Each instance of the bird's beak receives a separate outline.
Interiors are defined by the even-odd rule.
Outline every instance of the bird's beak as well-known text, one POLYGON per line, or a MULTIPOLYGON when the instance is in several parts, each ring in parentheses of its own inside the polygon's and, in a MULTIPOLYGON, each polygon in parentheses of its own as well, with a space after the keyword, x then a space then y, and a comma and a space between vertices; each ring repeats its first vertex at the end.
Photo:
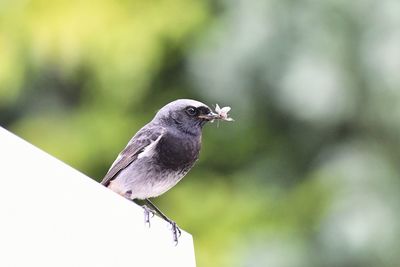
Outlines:
POLYGON ((211 112, 207 114, 204 114, 200 115, 197 117, 205 120, 211 121, 215 119, 219 118, 219 115, 215 113, 211 112))

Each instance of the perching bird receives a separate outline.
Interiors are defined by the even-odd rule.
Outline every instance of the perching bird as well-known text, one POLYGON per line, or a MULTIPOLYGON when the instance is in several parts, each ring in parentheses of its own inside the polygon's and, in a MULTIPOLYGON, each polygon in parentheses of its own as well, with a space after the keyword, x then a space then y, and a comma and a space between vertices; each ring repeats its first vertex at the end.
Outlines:
MULTIPOLYGON (((198 101, 187 99, 179 99, 166 105, 158 111, 153 120, 138 131, 129 142, 126 147, 119 155, 103 179, 101 183, 112 190, 129 199, 138 199, 143 200, 163 218, 172 225, 174 241, 177 242, 179 230, 176 224, 155 207, 148 199, 161 195, 177 184, 188 172, 193 166, 198 158, 201 146, 202 127, 208 122, 221 117, 213 112, 208 106, 198 101)), ((146 217, 148 222, 148 211, 145 206, 146 217)))

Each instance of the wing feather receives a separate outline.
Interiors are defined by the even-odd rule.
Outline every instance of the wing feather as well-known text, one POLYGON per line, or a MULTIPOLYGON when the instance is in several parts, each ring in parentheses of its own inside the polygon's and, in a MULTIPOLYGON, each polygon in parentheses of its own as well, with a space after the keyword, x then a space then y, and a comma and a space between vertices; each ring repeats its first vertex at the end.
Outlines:
POLYGON ((144 151, 145 148, 153 142, 157 140, 164 132, 164 128, 160 126, 148 124, 138 131, 135 135, 129 142, 123 151, 119 155, 118 157, 112 165, 100 184, 108 186, 111 181, 124 169, 137 159, 139 154, 144 151))

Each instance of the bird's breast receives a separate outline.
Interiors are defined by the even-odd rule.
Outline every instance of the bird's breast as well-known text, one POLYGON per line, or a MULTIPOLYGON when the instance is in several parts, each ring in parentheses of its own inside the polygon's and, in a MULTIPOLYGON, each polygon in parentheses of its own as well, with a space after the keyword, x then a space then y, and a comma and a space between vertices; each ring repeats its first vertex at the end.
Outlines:
POLYGON ((179 136, 176 134, 166 133, 157 144, 157 150, 158 160, 159 164, 168 169, 178 171, 186 171, 192 167, 198 157, 201 145, 201 136, 197 136, 187 135, 179 136))

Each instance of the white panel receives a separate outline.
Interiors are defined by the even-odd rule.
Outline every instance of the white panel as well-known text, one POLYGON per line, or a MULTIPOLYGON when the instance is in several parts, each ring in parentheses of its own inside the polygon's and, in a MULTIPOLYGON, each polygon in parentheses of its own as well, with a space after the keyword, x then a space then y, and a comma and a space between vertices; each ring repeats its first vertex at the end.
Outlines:
POLYGON ((63 266, 74 267, 107 266, 111 267, 122 266, 175 266, 190 267, 195 265, 193 242, 191 235, 183 231, 177 246, 174 245, 169 224, 157 217, 152 217, 150 229, 145 225, 142 208, 118 195, 91 179, 0 127, 0 266, 22 266, 59 267, 63 266))

